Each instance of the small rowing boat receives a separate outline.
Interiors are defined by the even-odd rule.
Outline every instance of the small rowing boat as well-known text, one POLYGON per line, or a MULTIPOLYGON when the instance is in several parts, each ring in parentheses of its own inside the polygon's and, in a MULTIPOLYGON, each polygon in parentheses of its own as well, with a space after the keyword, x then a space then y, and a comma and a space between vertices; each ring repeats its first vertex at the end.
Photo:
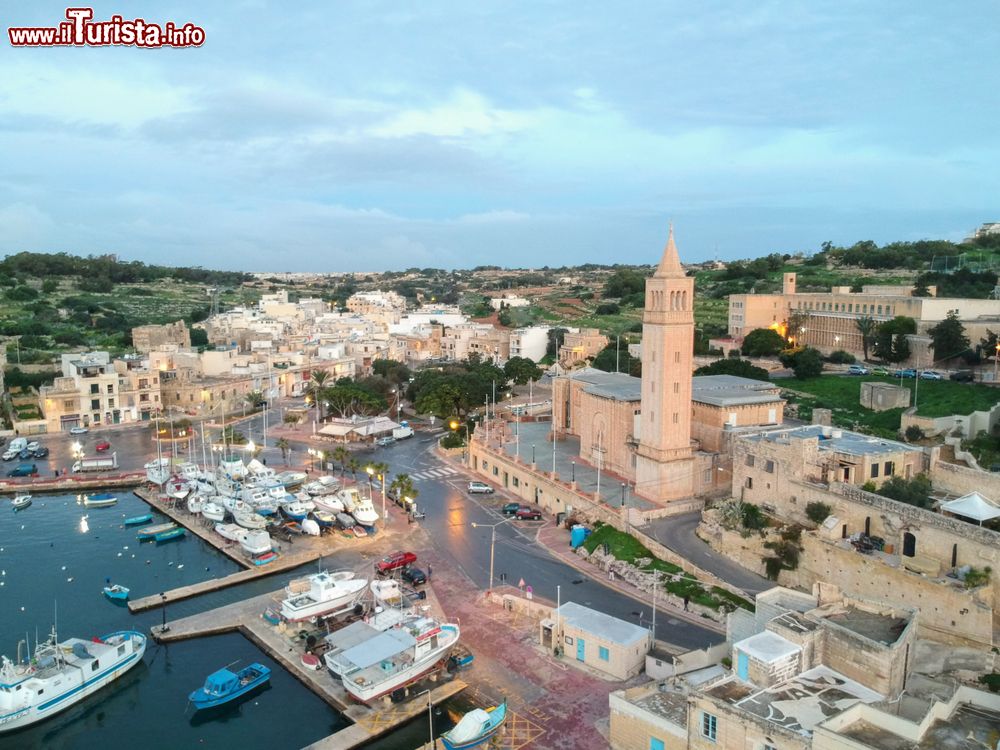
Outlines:
POLYGON ((109 507, 115 505, 118 501, 117 496, 111 493, 101 493, 97 494, 84 496, 83 504, 87 507, 95 508, 102 507, 109 507))
POLYGON ((144 527, 138 530, 137 537, 140 541, 145 540, 154 539, 156 535, 162 533, 178 528, 177 524, 170 522, 144 527))
POLYGON ((158 533, 159 534, 154 535, 155 542, 158 543, 170 541, 184 537, 187 530, 181 527, 176 527, 176 528, 158 533))
POLYGON ((143 515, 127 518, 123 521, 125 526, 134 526, 148 524, 152 519, 152 514, 145 514, 143 515))

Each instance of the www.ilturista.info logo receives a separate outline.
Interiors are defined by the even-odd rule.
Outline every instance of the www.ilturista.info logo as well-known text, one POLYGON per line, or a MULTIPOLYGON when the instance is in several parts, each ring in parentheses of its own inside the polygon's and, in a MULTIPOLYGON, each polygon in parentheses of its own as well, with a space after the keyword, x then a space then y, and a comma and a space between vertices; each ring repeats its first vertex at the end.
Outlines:
POLYGON ((8 33, 11 45, 17 47, 72 46, 131 46, 148 48, 201 46, 205 40, 205 30, 191 23, 180 25, 168 21, 162 25, 141 19, 125 20, 119 15, 114 15, 107 21, 95 22, 92 7, 68 8, 65 13, 67 20, 52 27, 8 27, 8 33))

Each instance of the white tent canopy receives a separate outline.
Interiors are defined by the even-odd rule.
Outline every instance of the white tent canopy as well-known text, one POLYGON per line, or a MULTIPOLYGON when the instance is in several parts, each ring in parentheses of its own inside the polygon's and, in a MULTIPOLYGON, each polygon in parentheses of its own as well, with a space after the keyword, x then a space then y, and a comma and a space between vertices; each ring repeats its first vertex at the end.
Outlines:
POLYGON ((946 502, 941 505, 941 510, 949 513, 978 521, 979 523, 1000 517, 1000 507, 985 498, 977 492, 973 492, 958 499, 946 502))

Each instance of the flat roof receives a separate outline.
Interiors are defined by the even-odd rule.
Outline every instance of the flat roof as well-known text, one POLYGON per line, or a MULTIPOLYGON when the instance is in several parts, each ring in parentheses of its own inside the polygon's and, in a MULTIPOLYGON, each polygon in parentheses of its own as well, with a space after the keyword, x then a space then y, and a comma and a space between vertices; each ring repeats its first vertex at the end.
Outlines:
POLYGON ((953 713, 947 719, 937 720, 930 726, 916 745, 911 741, 882 728, 863 720, 856 721, 839 732, 842 736, 855 740, 878 750, 940 750, 945 747, 957 750, 980 750, 987 747, 994 747, 1000 734, 1000 713, 978 706, 964 703, 958 705, 953 713))
POLYGON ((871 640, 890 645, 897 641, 905 628, 908 622, 905 618, 868 611, 849 606, 844 611, 829 615, 825 619, 871 640))
POLYGON ((685 692, 670 689, 666 686, 661 686, 659 690, 635 701, 634 705, 640 707, 666 719, 672 723, 682 728, 687 727, 688 696, 685 692))
POLYGON ((631 645, 649 637, 649 631, 636 625, 573 602, 566 602, 557 610, 561 620, 575 627, 620 645, 631 645))
POLYGON ((852 455, 874 455, 916 451, 921 449, 900 442, 874 437, 836 428, 825 427, 820 425, 809 425, 787 429, 772 430, 763 434, 749 435, 746 439, 755 442, 771 442, 775 443, 784 441, 818 439, 818 449, 852 455), (825 435, 823 431, 828 431, 830 435, 825 435))
POLYGON ((759 661, 770 664, 780 661, 801 652, 801 647, 794 643, 770 631, 764 631, 734 644, 734 648, 739 650, 759 661))

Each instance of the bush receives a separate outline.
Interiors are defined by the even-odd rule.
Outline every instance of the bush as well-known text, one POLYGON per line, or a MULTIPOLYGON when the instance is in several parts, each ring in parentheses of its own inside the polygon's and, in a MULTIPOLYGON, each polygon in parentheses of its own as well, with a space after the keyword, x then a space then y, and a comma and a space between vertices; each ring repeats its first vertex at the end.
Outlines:
POLYGON ((742 511, 742 524, 745 529, 752 530, 759 530, 767 526, 767 520, 760 508, 752 503, 744 503, 742 511))
POLYGON ((741 348, 742 355, 756 357, 769 357, 777 355, 786 345, 784 338, 775 330, 762 328, 753 330, 745 336, 741 348))
POLYGON ((854 355, 844 350, 835 350, 827 357, 827 361, 836 364, 853 364, 857 361, 854 355))
POLYGON ((792 369, 797 379, 805 379, 819 376, 823 368, 822 358, 819 351, 809 346, 786 350, 780 354, 781 363, 792 369))
POLYGON ((814 523, 818 525, 823 523, 829 516, 832 509, 830 505, 816 501, 807 504, 805 511, 807 518, 814 523))
POLYGON ((919 474, 912 479, 908 480, 901 477, 892 477, 886 481, 875 491, 882 496, 911 505, 922 508, 930 507, 932 503, 930 495, 932 487, 931 482, 925 474, 919 474))
POLYGON ((925 438, 926 436, 922 428, 916 425, 911 425, 906 428, 904 435, 907 442, 916 442, 925 438))
POLYGON ((620 306, 616 303, 601 303, 595 310, 595 315, 610 315, 620 313, 620 306))
POLYGON ((753 365, 748 361, 740 359, 738 351, 734 350, 730 354, 735 354, 735 358, 721 359, 696 369, 693 375, 711 375, 722 374, 733 375, 763 381, 769 381, 768 372, 764 369, 753 365))
POLYGON ((456 432, 450 432, 441 438, 440 442, 441 448, 449 449, 462 447, 465 445, 464 436, 456 432))
POLYGON ((992 569, 988 566, 982 569, 972 567, 966 574, 964 580, 964 584, 967 589, 971 589, 990 583, 992 569))
POLYGON ((38 291, 31 287, 27 286, 17 286, 9 291, 6 295, 7 299, 14 301, 24 301, 33 300, 37 298, 39 294, 38 291))

